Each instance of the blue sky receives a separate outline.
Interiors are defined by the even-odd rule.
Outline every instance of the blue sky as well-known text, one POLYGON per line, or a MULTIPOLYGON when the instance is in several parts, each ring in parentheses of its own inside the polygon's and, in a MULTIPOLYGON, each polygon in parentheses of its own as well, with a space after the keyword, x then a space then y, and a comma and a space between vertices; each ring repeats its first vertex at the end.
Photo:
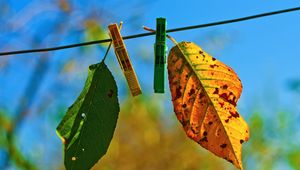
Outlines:
MULTIPOLYGON (((300 60, 300 50, 298 41, 300 38, 299 32, 300 28, 299 18, 300 12, 292 12, 253 20, 206 28, 173 33, 169 34, 174 37, 178 42, 183 41, 192 41, 199 45, 206 51, 215 57, 233 68, 242 80, 244 90, 238 106, 247 118, 254 107, 259 107, 272 106, 271 113, 281 108, 288 108, 295 112, 299 111, 299 105, 297 100, 297 96, 288 89, 288 81, 295 79, 299 79, 300 71, 298 64, 300 60)), ((108 22, 115 22, 124 21, 122 34, 127 35, 144 32, 141 27, 144 25, 150 27, 155 28, 155 20, 158 16, 167 18, 168 28, 174 28, 200 24, 236 18, 288 8, 297 7, 300 3, 296 1, 260 1, 256 0, 252 1, 205 1, 201 2, 195 1, 175 1, 155 1, 147 4, 147 8, 140 8, 144 13, 143 19, 139 22, 135 23, 136 28, 126 27, 127 18, 130 13, 130 8, 122 11, 120 8, 112 8, 111 12, 116 15, 115 21, 108 22)), ((141 83, 144 93, 152 95, 153 63, 141 64, 141 58, 153 59, 153 45, 155 36, 129 40, 126 40, 126 44, 141 83), (140 54, 140 48, 145 52, 142 57, 140 54)), ((169 41, 168 49, 175 45, 169 41)), ((131 9, 140 9, 135 6, 131 9)), ((117 81, 125 82, 122 79, 117 81)), ((113 66, 117 62, 112 62, 113 66)), ((168 97, 166 99, 168 103, 168 97)))
MULTIPOLYGON (((286 14, 272 16, 254 20, 241 22, 195 30, 186 31, 170 34, 178 41, 192 41, 196 43, 209 53, 233 68, 241 78, 244 88, 243 94, 241 100, 241 105, 247 105, 247 103, 252 103, 254 98, 261 100, 265 100, 269 93, 278 93, 274 97, 279 93, 278 100, 280 104, 285 105, 296 104, 292 101, 296 98, 288 92, 287 83, 290 79, 295 79, 299 78, 300 69, 297 67, 300 60, 300 49, 298 45, 300 25, 297 21, 299 17, 300 12, 295 12, 286 14), (219 43, 213 42, 214 38, 219 39, 219 43)), ((174 28, 235 18, 272 11, 299 6, 300 2, 292 1, 250 1, 246 2, 238 1, 205 1, 200 3, 197 1, 178 1, 157 1, 146 10, 145 23, 142 24, 155 28, 155 18, 159 16, 166 17, 168 22, 168 28, 174 28)), ((147 47, 153 44, 153 37, 127 41, 128 47, 137 44, 147 47)), ((174 45, 170 42, 168 42, 169 49, 174 45)), ((143 74, 138 77, 145 77, 143 74)), ((125 28, 123 34, 126 34, 125 28)))
MULTIPOLYGON (((192 41, 201 46, 204 50, 233 68, 239 75, 243 83, 244 89, 240 103, 244 106, 255 98, 262 99, 268 93, 277 92, 279 103, 286 105, 293 104, 294 96, 289 93, 287 86, 287 82, 291 79, 297 79, 300 71, 297 67, 299 62, 300 48, 298 48, 299 32, 300 24, 297 20, 300 12, 293 12, 254 20, 200 29, 179 32, 169 34, 179 41, 192 41)), ((142 29, 143 25, 155 28, 155 20, 158 16, 167 18, 168 28, 174 28, 223 20, 236 18, 266 12, 299 6, 300 3, 296 1, 253 1, 249 2, 231 1, 206 1, 202 2, 194 1, 158 1, 141 2, 122 4, 120 8, 116 4, 123 1, 104 2, 109 9, 109 12, 114 16, 113 20, 104 20, 102 24, 107 25, 113 22, 125 21, 122 33, 124 35, 146 32, 142 29), (128 17, 132 15, 132 11, 143 12, 143 18, 132 24, 128 17)), ((129 40, 126 40, 127 47, 132 59, 143 88, 146 94, 152 94, 153 66, 151 62, 146 65, 141 61, 141 58, 147 58, 152 62, 154 37, 155 36, 129 40), (142 49, 145 53, 141 56, 142 49)), ((42 30, 46 33, 52 29, 50 25, 45 27, 45 22, 37 20, 23 29, 28 31, 35 30, 42 30)), ((51 46, 64 44, 77 43, 77 39, 69 38, 57 44, 49 44, 45 43, 44 46, 51 46)), ((25 75, 16 75, 22 77, 11 76, 12 82, 16 82, 30 72, 24 72, 25 75)), ((22 10, 25 4, 19 3, 14 6, 16 11, 22 10)), ((71 51, 69 50, 53 53, 54 56, 62 55, 71 51)), ((55 22, 55 18, 50 12, 47 22, 55 22)), ((93 5, 95 1, 87 1, 82 6, 88 8, 90 4, 93 5)), ((23 60, 26 56, 16 56, 14 60, 23 60)), ((111 59, 114 61, 109 63, 114 69, 116 65, 115 59, 111 59)), ((27 48, 26 44, 21 43, 19 49, 27 48)), ((174 45, 170 42, 168 42, 169 50, 174 45)), ((10 99, 9 94, 1 96, 10 99)), ((79 12, 84 12, 85 8, 81 8, 79 12)), ((20 67, 20 63, 16 62, 16 67, 20 67)), ((8 84, 3 84, 5 88, 9 88, 8 84)), ((109 57, 114 57, 112 50, 109 57)), ((119 87, 121 91, 127 87, 119 87)), ((77 5, 84 2, 76 1, 77 5)), ((13 5, 16 1, 10 1, 13 5)), ((85 81, 83 75, 81 81, 85 81)), ((10 36, 15 36, 16 32, 10 36)), ((119 76, 120 72, 115 74, 119 76)), ((18 92, 20 88, 14 91, 18 92)), ((9 36, 4 37, 9 39, 9 36)))

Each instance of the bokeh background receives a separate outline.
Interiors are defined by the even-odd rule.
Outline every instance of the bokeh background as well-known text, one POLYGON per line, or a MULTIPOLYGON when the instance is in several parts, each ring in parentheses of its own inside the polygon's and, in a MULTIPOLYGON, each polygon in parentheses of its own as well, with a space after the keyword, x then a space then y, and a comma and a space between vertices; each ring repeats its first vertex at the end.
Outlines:
MULTIPOLYGON (((254 20, 188 31, 172 33, 171 35, 178 41, 193 41, 216 58, 231 66, 237 73, 242 81, 244 88, 238 107, 240 112, 249 124, 251 131, 251 139, 243 146, 243 161, 245 169, 270 170, 287 170, 300 169, 300 114, 300 71, 299 67, 300 57, 299 41, 300 37, 300 11, 254 20)), ((295 0, 275 1, 262 1, 258 0, 246 1, 229 0, 225 1, 169 0, 134 0, 130 1, 118 0, 21 0, 0 0, 0 52, 5 51, 49 47, 107 38, 107 24, 123 21, 122 35, 128 35, 146 32, 141 28, 144 25, 155 29, 156 17, 167 17, 168 29, 234 18, 299 6, 300 2, 295 0)), ((55 129, 67 109, 79 94, 84 84, 89 65, 99 62, 103 57, 108 44, 101 44, 52 52, 4 56, 0 56, 0 169, 8 170, 19 169, 38 169, 49 170, 63 169, 63 147, 60 139, 56 136, 55 129)), ((106 156, 93 167, 94 170, 148 170, 152 169, 171 170, 206 170, 235 169, 231 164, 213 155, 186 137, 184 131, 174 115, 168 85, 165 94, 153 94, 153 47, 155 36, 137 38, 125 41, 144 94, 132 99, 112 49, 106 61, 114 76, 118 85, 121 110, 115 134, 106 156)), ((173 46, 172 42, 168 42, 169 49, 173 46)))

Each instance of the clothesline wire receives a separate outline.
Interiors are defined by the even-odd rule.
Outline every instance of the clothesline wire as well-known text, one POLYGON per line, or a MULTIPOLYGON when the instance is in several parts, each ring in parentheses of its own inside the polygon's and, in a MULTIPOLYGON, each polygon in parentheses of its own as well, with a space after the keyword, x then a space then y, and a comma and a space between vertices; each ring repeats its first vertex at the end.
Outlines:
MULTIPOLYGON (((291 12, 300 10, 300 7, 297 7, 293 8, 286 9, 270 12, 255 15, 249 16, 233 19, 221 21, 214 22, 203 24, 190 26, 171 29, 166 30, 167 33, 195 29, 209 27, 226 24, 244 21, 274 15, 291 12)), ((59 50, 78 47, 83 46, 85 46, 97 44, 111 42, 111 39, 101 39, 103 40, 98 40, 67 45, 54 47, 37 49, 21 50, 16 51, 0 52, 0 56, 10 55, 21 54, 29 53, 44 52, 59 50)), ((122 36, 124 40, 137 38, 141 37, 150 36, 155 34, 155 32, 147 32, 149 33, 144 33, 126 36, 122 36)))

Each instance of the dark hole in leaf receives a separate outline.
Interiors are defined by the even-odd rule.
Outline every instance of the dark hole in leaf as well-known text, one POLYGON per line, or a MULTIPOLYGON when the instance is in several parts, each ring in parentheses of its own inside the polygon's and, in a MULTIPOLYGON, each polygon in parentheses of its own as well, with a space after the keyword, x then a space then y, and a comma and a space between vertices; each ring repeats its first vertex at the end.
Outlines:
POLYGON ((114 90, 110 89, 107 95, 107 96, 111 98, 113 95, 113 91, 114 90))
POLYGON ((219 89, 217 88, 215 88, 215 90, 213 94, 218 94, 219 93, 219 89))
POLYGON ((195 93, 195 89, 191 89, 189 93, 189 96, 193 95, 195 93))
POLYGON ((221 148, 226 148, 227 144, 223 143, 225 144, 220 145, 221 148))
POLYGON ((206 135, 204 138, 203 136, 203 138, 198 141, 200 142, 208 142, 206 135))

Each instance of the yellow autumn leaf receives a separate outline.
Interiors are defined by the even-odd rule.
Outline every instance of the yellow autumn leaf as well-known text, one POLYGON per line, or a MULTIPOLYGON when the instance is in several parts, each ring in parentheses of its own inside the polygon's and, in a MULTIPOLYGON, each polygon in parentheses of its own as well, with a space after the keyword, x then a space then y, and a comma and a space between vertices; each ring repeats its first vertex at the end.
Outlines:
POLYGON ((228 66, 214 58, 205 52, 198 46, 191 42, 181 42, 171 49, 168 58, 168 64, 169 84, 171 92, 174 110, 178 119, 181 123, 188 137, 189 137, 211 152, 220 157, 225 159, 233 164, 239 169, 243 169, 241 155, 242 143, 249 139, 249 132, 248 125, 237 111, 236 104, 241 94, 242 86, 241 82, 236 73, 228 66))

